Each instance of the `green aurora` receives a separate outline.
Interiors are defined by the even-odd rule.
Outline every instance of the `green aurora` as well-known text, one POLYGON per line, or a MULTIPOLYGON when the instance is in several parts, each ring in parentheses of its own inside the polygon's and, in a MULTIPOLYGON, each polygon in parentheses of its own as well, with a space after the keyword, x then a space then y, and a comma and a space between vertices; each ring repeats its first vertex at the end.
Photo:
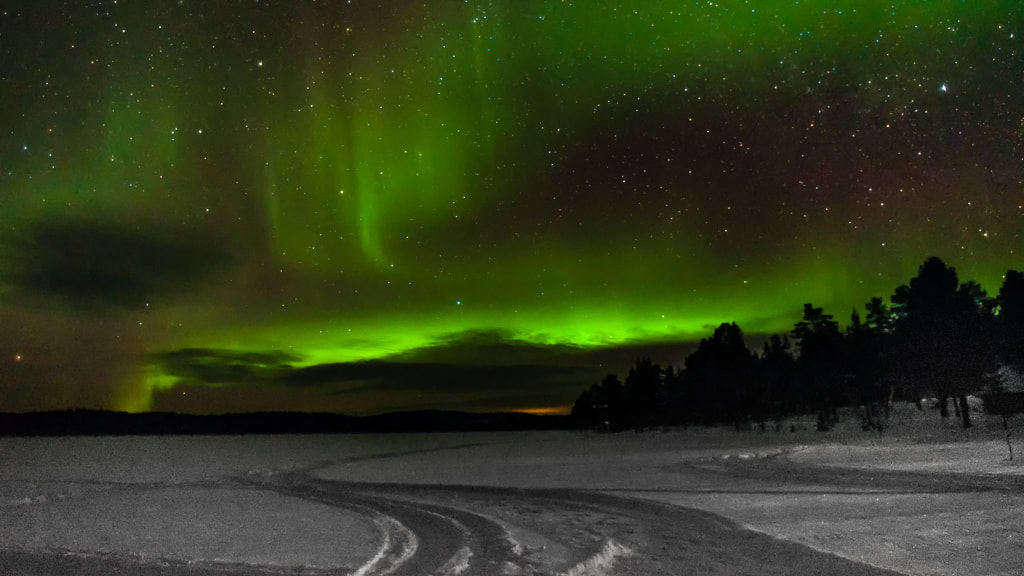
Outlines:
POLYGON ((1024 78, 1019 9, 1014 2, 527 2, 495 1, 353 2, 17 3, 0 13, 2 108, 0 191, 3 251, 0 263, 0 410, 83 407, 201 412, 288 409, 365 413, 408 408, 518 409, 569 405, 579 390, 642 354, 679 367, 692 345, 722 322, 737 322, 750 336, 789 331, 808 301, 843 319, 873 296, 887 296, 935 254, 995 294, 1007 269, 1020 269, 1024 215, 1024 78), (400 371, 358 372, 352 366, 423 367, 420 379, 391 378, 400 371), (466 366, 506 371, 510 380, 483 381, 466 366))

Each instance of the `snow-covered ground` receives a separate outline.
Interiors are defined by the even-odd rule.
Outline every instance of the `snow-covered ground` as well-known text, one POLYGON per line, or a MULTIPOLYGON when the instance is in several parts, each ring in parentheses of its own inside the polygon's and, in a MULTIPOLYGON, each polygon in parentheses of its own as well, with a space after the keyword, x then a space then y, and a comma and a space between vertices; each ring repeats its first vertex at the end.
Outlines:
POLYGON ((898 405, 885 433, 864 433, 853 418, 829 434, 814 432, 812 421, 791 422, 768 433, 699 429, 606 435, 587 432, 546 432, 396 435, 77 438, 0 438, 0 551, 110 554, 144 562, 148 559, 254 567, 333 569, 362 576, 386 572, 431 547, 442 549, 435 563, 451 573, 470 573, 484 554, 502 558, 503 573, 625 573, 629 564, 655 552, 656 530, 650 524, 660 508, 631 513, 621 497, 711 512, 756 531, 870 565, 909 574, 1016 574, 1024 570, 1024 489, 1023 447, 1011 436, 1018 459, 1010 462, 1001 420, 975 413, 977 425, 967 432, 929 412, 898 405), (432 516, 446 517, 452 537, 429 540, 432 516), (616 501, 590 500, 578 510, 571 504, 592 491, 617 497, 616 501), (495 552, 479 541, 499 537, 505 543, 495 552), (466 546, 457 543, 460 531, 467 534, 466 546))
POLYGON ((11 484, 4 487, 0 541, 3 545, 24 549, 42 545, 57 549, 113 553, 125 551, 142 558, 206 559, 216 563, 242 562, 255 565, 328 567, 357 565, 376 550, 372 521, 354 513, 287 498, 277 494, 217 487, 150 485, 119 486, 48 482, 11 484))

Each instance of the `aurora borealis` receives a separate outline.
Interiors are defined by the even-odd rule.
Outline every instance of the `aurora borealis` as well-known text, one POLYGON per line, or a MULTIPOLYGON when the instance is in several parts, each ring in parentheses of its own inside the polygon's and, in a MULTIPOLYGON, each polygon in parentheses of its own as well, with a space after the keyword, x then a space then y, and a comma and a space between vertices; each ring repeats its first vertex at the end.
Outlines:
POLYGON ((76 407, 179 411, 328 410, 359 414, 420 407, 484 410, 562 407, 609 372, 621 373, 637 354, 675 365, 721 322, 736 322, 750 335, 788 331, 808 301, 843 319, 873 296, 887 297, 934 254, 996 294, 1006 269, 1024 267, 1024 58, 1020 9, 1015 2, 762 1, 748 2, 475 1, 13 2, 0 10, 0 411, 76 407))

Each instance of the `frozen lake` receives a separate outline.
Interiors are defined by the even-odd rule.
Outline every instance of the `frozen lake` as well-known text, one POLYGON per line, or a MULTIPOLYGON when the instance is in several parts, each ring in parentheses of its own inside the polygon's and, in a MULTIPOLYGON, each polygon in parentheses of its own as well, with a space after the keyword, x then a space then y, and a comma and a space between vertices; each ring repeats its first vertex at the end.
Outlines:
POLYGON ((550 432, 305 436, 0 438, 0 572, 7 574, 110 573, 155 574, 414 574, 792 574, 1019 574, 1024 506, 1024 468, 1006 459, 1006 445, 994 421, 967 432, 910 414, 883 436, 841 430, 830 434, 701 430, 600 435, 587 432, 550 432))

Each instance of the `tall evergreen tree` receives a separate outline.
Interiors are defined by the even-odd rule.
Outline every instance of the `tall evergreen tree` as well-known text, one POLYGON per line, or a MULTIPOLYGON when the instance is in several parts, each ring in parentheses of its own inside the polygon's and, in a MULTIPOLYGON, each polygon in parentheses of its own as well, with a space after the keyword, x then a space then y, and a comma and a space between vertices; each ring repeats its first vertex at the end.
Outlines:
POLYGON ((788 335, 775 334, 765 341, 760 362, 760 373, 764 384, 768 416, 780 419, 786 416, 796 414, 810 408, 800 393, 797 376, 797 362, 788 335))
POLYGON ((624 387, 615 374, 610 374, 599 384, 593 385, 582 393, 577 399, 572 410, 572 417, 582 426, 608 431, 613 431, 621 429, 625 426, 626 413, 624 387))
POLYGON ((654 425, 659 423, 665 398, 662 379, 662 372, 659 366, 652 363, 651 358, 637 359, 625 382, 625 392, 630 424, 638 428, 654 425))
POLYGON ((1019 372, 1024 372, 1024 273, 1014 270, 1009 270, 1006 274, 997 299, 999 311, 998 318, 998 324, 1001 340, 1000 351, 1000 357, 1002 361, 1019 372))
POLYGON ((890 397, 890 388, 884 380, 884 340, 888 335, 883 328, 887 323, 887 311, 879 298, 874 298, 866 306, 868 322, 862 323, 856 310, 852 312, 851 321, 845 334, 846 362, 850 377, 850 394, 863 411, 865 429, 882 429, 887 418, 887 408, 890 397))
POLYGON ((901 373, 901 380, 907 384, 910 392, 920 395, 931 389, 939 399, 940 415, 949 417, 948 400, 953 397, 964 427, 971 426, 967 395, 985 388, 987 375, 996 369, 989 310, 991 306, 983 290, 974 281, 960 285, 955 269, 933 256, 924 262, 908 287, 899 287, 891 299, 898 314, 896 329, 897 361, 893 368, 901 373))
POLYGON ((893 314, 880 297, 873 297, 865 306, 867 314, 865 320, 866 327, 876 333, 884 334, 888 334, 892 332, 893 326, 893 314))
POLYGON ((674 369, 671 364, 665 368, 662 378, 662 382, 665 398, 661 419, 661 423, 672 425, 687 423, 692 421, 691 415, 693 407, 688 404, 683 378, 683 371, 674 369))
POLYGON ((686 359, 686 369, 684 375, 685 386, 694 402, 702 411, 696 415, 696 422, 706 424, 730 422, 738 426, 756 417, 753 403, 758 394, 757 359, 746 347, 741 329, 734 323, 722 323, 711 337, 702 340, 698 349, 686 359))
POLYGON ((842 386, 844 378, 843 353, 843 340, 837 323, 832 316, 824 313, 822 308, 816 308, 808 302, 804 307, 802 320, 796 324, 792 333, 798 341, 799 354, 798 359, 798 367, 804 392, 809 395, 818 411, 818 426, 823 430, 831 428, 837 420, 837 407, 843 403, 842 386))

